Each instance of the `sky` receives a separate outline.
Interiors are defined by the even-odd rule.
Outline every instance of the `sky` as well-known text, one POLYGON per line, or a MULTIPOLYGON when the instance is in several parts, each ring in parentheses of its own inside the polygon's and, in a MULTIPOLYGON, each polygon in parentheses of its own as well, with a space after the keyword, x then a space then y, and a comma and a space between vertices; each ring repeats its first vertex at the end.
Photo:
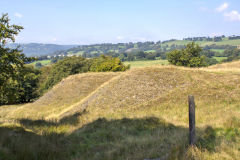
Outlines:
POLYGON ((137 42, 140 41, 155 41, 173 39, 180 39, 188 37, 202 36, 235 35, 240 35, 240 0, 228 0, 224 1, 220 0, 0 0, 0 13, 8 13, 12 23, 23 26, 24 30, 16 37, 16 42, 21 43, 43 43, 66 44, 76 44, 80 45, 85 44, 108 43, 137 42))

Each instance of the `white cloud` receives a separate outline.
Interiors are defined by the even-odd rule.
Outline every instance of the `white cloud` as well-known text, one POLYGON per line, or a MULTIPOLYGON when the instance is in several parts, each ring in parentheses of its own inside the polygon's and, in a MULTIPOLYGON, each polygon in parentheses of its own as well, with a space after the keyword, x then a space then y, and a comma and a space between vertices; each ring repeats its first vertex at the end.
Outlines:
POLYGON ((217 6, 216 11, 221 12, 222 12, 228 8, 229 6, 230 5, 226 2, 224 3, 218 7, 217 6))
POLYGON ((13 15, 16 17, 21 18, 23 17, 23 15, 17 12, 13 15))
POLYGON ((118 41, 119 40, 123 40, 125 38, 122 36, 117 36, 118 41))
POLYGON ((238 11, 234 10, 230 12, 224 14, 224 17, 227 19, 225 20, 232 21, 240 21, 240 13, 238 11))
POLYGON ((54 42, 57 41, 57 38, 53 37, 55 38, 52 38, 52 42, 53 40, 54 42))

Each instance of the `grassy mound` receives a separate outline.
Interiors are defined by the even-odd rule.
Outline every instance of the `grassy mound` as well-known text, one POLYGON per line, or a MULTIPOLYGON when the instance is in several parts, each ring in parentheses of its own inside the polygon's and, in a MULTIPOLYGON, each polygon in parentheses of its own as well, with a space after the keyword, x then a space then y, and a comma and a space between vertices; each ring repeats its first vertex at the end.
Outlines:
POLYGON ((240 72, 234 68, 236 62, 224 64, 227 69, 223 71, 215 68, 195 69, 168 66, 133 69, 123 73, 90 73, 72 76, 61 82, 48 93, 34 103, 21 106, 2 106, 0 112, 2 119, 16 119, 15 123, 8 124, 2 122, 0 129, 0 156, 10 159, 91 159, 96 160, 131 159, 234 159, 240 157, 240 81, 240 72), (188 147, 188 110, 187 97, 190 93, 195 96, 196 108, 197 141, 195 147, 188 147))
MULTIPOLYGON (((13 109, 8 113, 9 118, 23 118, 25 117, 37 119, 41 118, 54 117, 54 115, 59 113, 66 109, 72 105, 82 100, 101 85, 117 75, 118 74, 112 73, 88 73, 84 74, 80 74, 71 76, 63 80, 59 83, 43 96, 35 102, 30 104, 27 104, 13 109)), ((5 109, 1 110, 5 111, 5 109)))

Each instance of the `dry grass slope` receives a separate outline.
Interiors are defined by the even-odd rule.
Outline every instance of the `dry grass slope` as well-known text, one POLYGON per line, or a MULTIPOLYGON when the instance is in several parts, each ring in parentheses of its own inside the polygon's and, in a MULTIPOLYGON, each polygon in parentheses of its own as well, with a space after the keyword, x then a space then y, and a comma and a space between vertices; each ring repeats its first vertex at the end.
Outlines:
MULTIPOLYGON (((174 159, 238 159, 240 155, 240 75, 239 65, 240 61, 213 66, 208 68, 194 69, 190 69, 182 67, 164 66, 133 69, 123 73, 88 73, 69 77, 61 82, 37 101, 34 103, 21 106, 7 106, 1 107, 0 114, 2 119, 10 119, 29 118, 26 120, 22 119, 17 123, 12 126, 20 126, 26 132, 8 131, 12 129, 3 128, 2 142, 8 134, 19 134, 19 136, 25 136, 26 134, 35 133, 29 136, 36 140, 30 142, 37 146, 41 144, 45 146, 50 152, 35 152, 46 159, 62 159, 58 157, 66 157, 64 159, 91 159, 95 160, 104 159, 145 159, 149 158, 174 159), (188 111, 187 96, 190 94, 195 95, 196 106, 197 145, 192 148, 187 145, 188 141, 187 137, 188 131, 188 111), (43 119, 57 118, 59 122, 42 120, 34 121, 32 119, 43 119), (56 153, 54 148, 61 150, 56 153), (42 139, 48 141, 43 143, 42 139)), ((23 151, 15 146, 15 150, 19 151, 17 157, 22 156, 29 157, 37 155, 31 155, 34 150, 34 146, 23 151)), ((12 150, 0 143, 0 147, 9 152, 12 150)), ((10 126, 5 123, 3 127, 10 126)))
POLYGON ((208 67, 208 69, 214 71, 214 70, 216 71, 220 71, 235 72, 239 72, 240 70, 240 62, 239 60, 237 61, 224 63, 215 65, 208 67))
POLYGON ((50 115, 59 113, 64 110, 65 110, 73 104, 79 102, 89 94, 95 90, 101 85, 117 75, 118 74, 112 73, 88 73, 84 74, 74 75, 63 80, 58 84, 55 86, 43 96, 35 102, 30 104, 22 105, 24 106, 19 107, 11 112, 9 112, 8 117, 11 118, 30 118, 34 119, 45 118, 50 115))

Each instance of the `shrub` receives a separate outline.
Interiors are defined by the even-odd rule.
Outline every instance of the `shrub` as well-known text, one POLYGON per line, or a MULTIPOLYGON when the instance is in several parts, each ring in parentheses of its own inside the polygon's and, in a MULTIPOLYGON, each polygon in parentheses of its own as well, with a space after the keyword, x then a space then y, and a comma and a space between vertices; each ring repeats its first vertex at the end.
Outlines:
MULTIPOLYGON (((40 84, 41 88, 40 87, 41 92, 43 92, 48 89, 50 88, 59 82, 64 78, 70 75, 86 72, 88 72, 90 68, 91 61, 82 57, 78 57, 74 56, 72 57, 68 57, 62 60, 60 60, 56 63, 52 65, 51 70, 48 76, 48 77, 43 73, 44 75, 40 78, 46 78, 45 81, 41 79, 41 80, 43 84, 40 84)), ((47 71, 43 69, 42 71, 49 72, 47 71)))
POLYGON ((24 67, 17 69, 16 73, 14 80, 13 78, 9 78, 5 83, 5 86, 6 90, 2 90, 1 92, 0 99, 0 104, 11 104, 20 103, 29 102, 33 100, 38 97, 39 94, 38 89, 38 81, 40 73, 40 71, 31 66, 24 66, 24 67))
POLYGON ((210 58, 206 57, 205 60, 208 66, 209 65, 214 65, 218 63, 220 63, 214 58, 210 58))
POLYGON ((42 66, 41 62, 37 62, 35 65, 36 68, 41 68, 42 66))
POLYGON ((240 58, 240 50, 238 49, 232 49, 230 50, 226 50, 224 51, 224 55, 228 56, 226 57, 228 58, 222 61, 224 62, 230 62, 235 60, 239 60, 240 58))
POLYGON ((125 66, 120 60, 119 58, 115 58, 111 57, 103 56, 97 58, 91 59, 85 59, 87 58, 72 56, 74 57, 68 57, 62 60, 60 60, 56 63, 51 66, 53 67, 43 67, 41 70, 42 73, 40 77, 39 83, 40 89, 39 89, 41 94, 52 87, 59 82, 64 78, 75 74, 82 73, 90 71, 95 72, 120 71, 124 71, 129 68, 129 66, 125 66))
POLYGON ((111 71, 115 72, 120 71, 125 71, 131 67, 129 66, 125 66, 117 56, 117 58, 108 56, 101 55, 99 58, 96 58, 92 60, 92 64, 90 68, 90 71, 97 72, 106 72, 111 71))
POLYGON ((174 50, 168 53, 167 54, 167 58, 170 63, 174 65, 181 66, 193 67, 197 67, 206 66, 207 64, 205 60, 205 56, 201 56, 200 54, 202 50, 198 45, 193 42, 187 45, 186 48, 179 50, 174 50))

